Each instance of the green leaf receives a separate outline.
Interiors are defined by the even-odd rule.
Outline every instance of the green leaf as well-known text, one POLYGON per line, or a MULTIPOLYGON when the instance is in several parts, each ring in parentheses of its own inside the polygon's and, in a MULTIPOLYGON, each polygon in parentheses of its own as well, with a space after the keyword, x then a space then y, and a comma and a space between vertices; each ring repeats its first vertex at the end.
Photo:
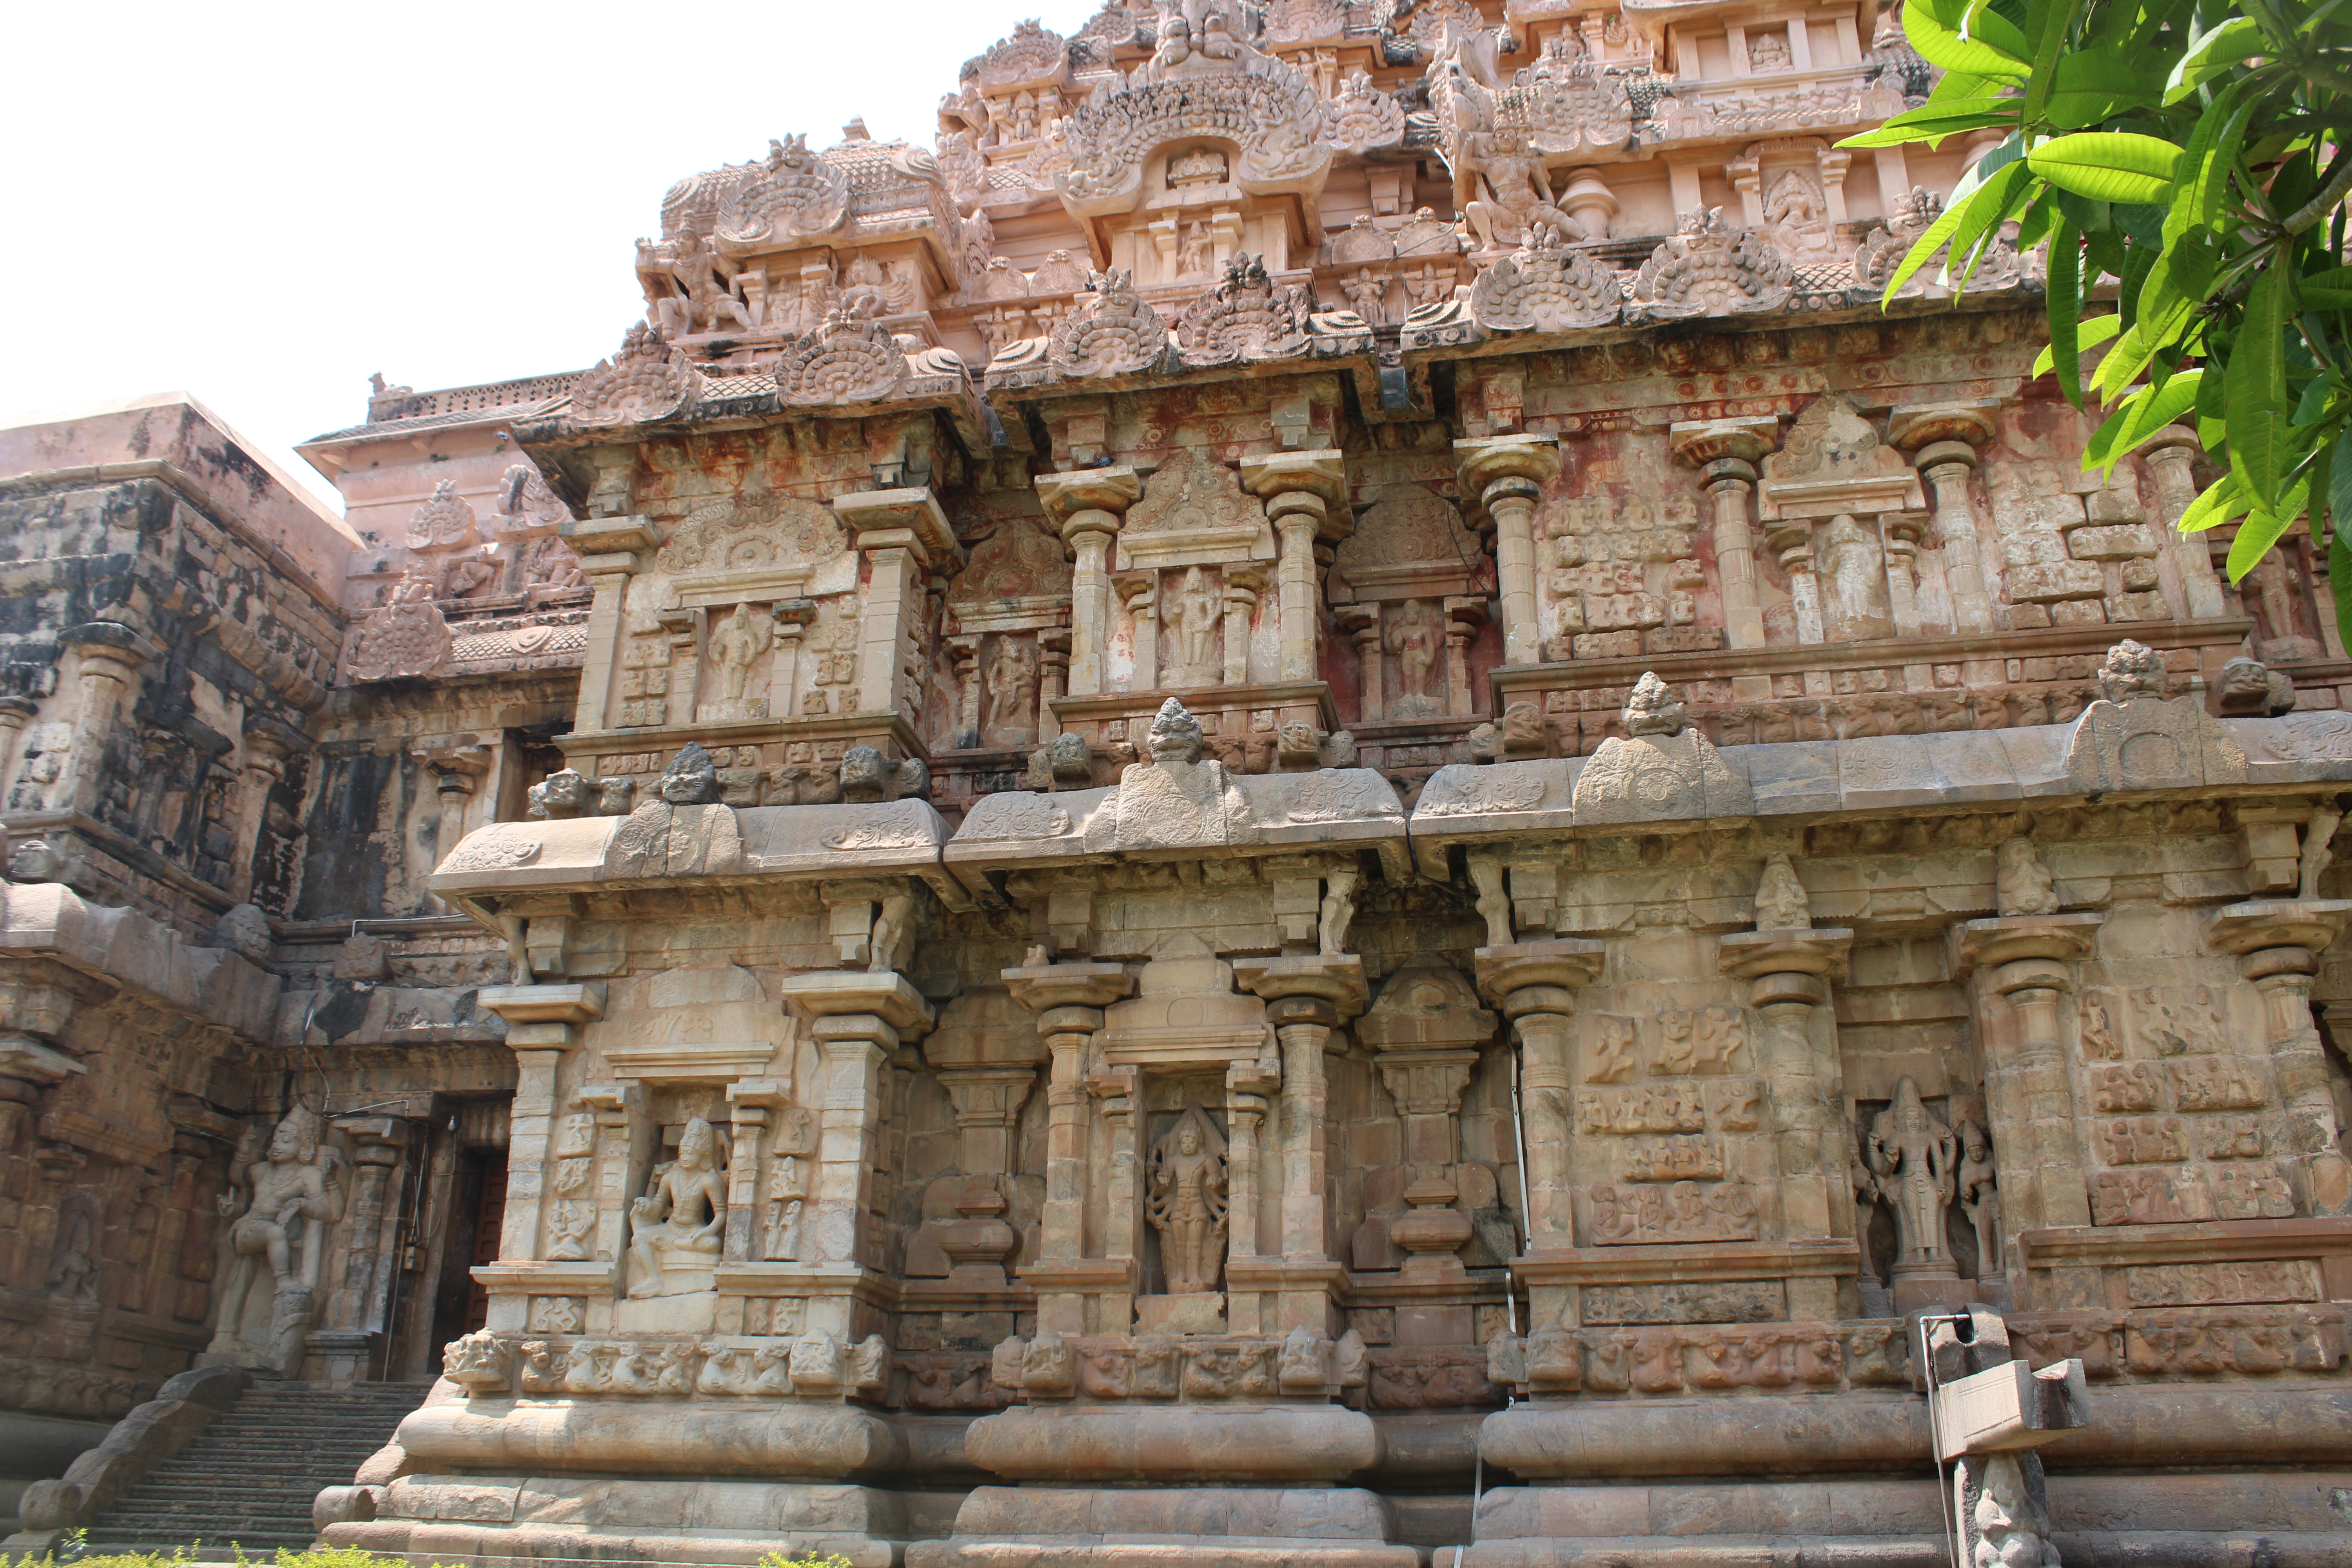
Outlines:
POLYGON ((2234 474, 2224 474, 2195 500, 2185 510, 2177 526, 2178 531, 2185 534, 2202 531, 2225 522, 2245 511, 2248 504, 2242 487, 2234 474))
POLYGON ((2063 0, 2063 4, 2047 4, 2029 13, 2041 24, 2032 39, 2032 64, 2025 96, 2022 118, 2026 123, 2038 123, 2044 118, 2074 22, 2087 4, 2087 0, 2063 0))
POLYGON ((2328 554, 2328 573, 2340 637, 2347 639, 2345 646, 2352 647, 2352 542, 2347 542, 2347 531, 2339 527, 2334 530, 2328 554))
MULTIPOLYGON (((2037 115, 2030 89, 2023 115, 2024 123, 2073 129, 2097 125, 2126 108, 2154 106, 2158 99, 2145 61, 2129 58, 2117 47, 2099 47, 2072 51, 2046 68, 2052 84, 2037 115)), ((2042 79, 2045 68, 2037 62, 2036 81, 2042 79)))
POLYGON ((2258 22, 2241 15, 2225 20, 2208 32, 2193 37, 2189 47, 2174 66, 2164 85, 2163 102, 2168 106, 2190 95, 2204 81, 2236 61, 2270 52, 2258 22))
POLYGON ((1902 286, 1944 246, 1966 216, 1967 206, 1982 185, 1974 170, 1963 175, 1946 208, 1915 242, 1893 273, 1882 299, 1882 305, 1892 301, 1902 286))
POLYGON ((1837 145, 1847 148, 1881 147, 1923 142, 1935 148, 1951 135, 1998 126, 2015 127, 2019 122, 2019 100, 2013 97, 1981 97, 1942 103, 1931 102, 1895 116, 1874 130, 1843 140, 1837 145))
POLYGON ((2329 521, 2339 543, 2352 531, 2352 439, 2343 439, 2335 444, 2333 462, 2329 472, 2326 497, 2329 521))
POLYGON ((2296 513, 2277 514, 2256 512, 2248 516, 2231 544, 2227 560, 2229 578, 2233 583, 2241 581, 2295 521, 2296 513))
MULTIPOLYGON (((2108 314, 2080 321, 2075 331, 2077 352, 2084 352, 2114 338, 2121 328, 2121 316, 2108 314)), ((2051 373, 2056 366, 2054 344, 2043 349, 2034 363, 2032 374, 2035 377, 2051 373)))
MULTIPOLYGON (((2062 392, 2078 411, 2083 405, 2081 370, 2082 333, 2081 307, 2081 252, 2078 232, 2061 217, 2053 229, 2047 255, 2047 311, 2052 342, 2034 363, 2035 377, 2055 368, 2062 392)), ((2119 324, 2120 316, 2105 318, 2119 324)))
POLYGON ((2203 371, 2200 369, 2178 373, 2161 385, 2143 389, 2126 400, 2086 444, 2084 461, 2084 471, 2101 466, 2111 473, 2121 458, 2194 407, 2203 371))
POLYGON ((2128 132, 2084 132, 2055 138, 2028 151, 2025 160, 2035 174, 2059 188, 2100 200, 2116 203, 2159 203, 2169 198, 2172 178, 2183 150, 2160 138, 2128 132))
POLYGON ((2023 162, 2011 162, 1992 174, 1961 208, 1962 218, 1951 234, 1946 275, 1957 293, 1973 268, 1976 258, 1971 253, 1979 239, 2021 209, 2031 195, 2031 171, 2023 162))
POLYGON ((2352 268, 2339 267, 2306 276, 2297 279, 2297 290, 2305 309, 2336 311, 2352 310, 2352 268))
POLYGON ((1991 13, 1979 14, 1970 36, 1962 37, 1959 23, 1967 9, 1965 0, 1913 0, 1904 7, 1903 24, 1906 37, 1920 55, 1945 69, 2011 79, 2029 76, 2028 49, 2021 33, 2011 24, 1991 13))

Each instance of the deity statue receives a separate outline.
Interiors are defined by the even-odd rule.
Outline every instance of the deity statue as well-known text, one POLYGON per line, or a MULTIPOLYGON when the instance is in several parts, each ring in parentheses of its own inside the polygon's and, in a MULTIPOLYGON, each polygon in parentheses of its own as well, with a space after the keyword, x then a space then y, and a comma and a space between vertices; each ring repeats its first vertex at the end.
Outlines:
POLYGON ((1176 270, 1178 279, 1206 278, 1213 272, 1213 258, 1210 237, 1204 224, 1194 223, 1186 228, 1180 247, 1176 270))
POLYGON ((1161 1237, 1161 1261, 1170 1294, 1192 1294, 1214 1290, 1222 1270, 1228 1211, 1226 1163, 1222 1153, 1207 1148, 1200 1126, 1205 1120, 1196 1107, 1153 1151, 1148 1208, 1150 1222, 1161 1237))
POLYGON ((1035 728, 1038 658, 1035 644, 1024 638, 1000 636, 991 650, 985 676, 987 706, 983 730, 992 744, 1029 739, 1035 728))
POLYGON ((1916 1080, 1906 1077, 1898 1083, 1895 1103, 1874 1118, 1866 1145, 1866 1159, 1895 1218, 1898 1234, 1897 1272, 1939 1272, 1950 1265, 1945 1236, 1945 1214, 1954 1192, 1957 1141, 1951 1130, 1925 1109, 1916 1080))
POLYGON ((1503 242, 1533 242, 1538 231, 1548 229, 1564 242, 1573 243, 1589 237, 1582 226, 1557 206, 1542 162, 1517 138, 1475 132, 1465 139, 1480 196, 1465 204, 1464 212, 1485 250, 1498 249, 1503 242))
POLYGON ((727 700, 739 703, 742 699, 752 664, 768 649, 772 638, 772 620, 764 625, 755 623, 748 605, 740 603, 710 639, 710 658, 722 675, 727 700))
POLYGON ((1207 669, 1212 657, 1212 644, 1223 617, 1217 595, 1208 590, 1201 567, 1190 567, 1172 609, 1183 658, 1181 663, 1189 672, 1207 669))
POLYGON ((716 1135, 710 1122, 698 1117, 686 1122, 676 1162, 658 1173, 649 1192, 633 1202, 631 1208, 630 1278, 626 1293, 634 1300, 674 1293, 665 1289, 665 1269, 708 1270, 719 1254, 726 1204, 724 1180, 718 1167, 716 1135))
POLYGON ((2005 840, 1997 852, 1996 875, 1997 907, 2001 916, 2038 916, 2056 913, 2059 907, 2053 873, 2040 861, 2032 840, 2021 835, 2005 840))
POLYGON ((1442 705, 1431 689, 1433 676, 1444 647, 1444 622, 1436 609, 1417 599, 1406 601, 1387 626, 1383 641, 1398 667, 1397 697, 1387 706, 1391 714, 1401 719, 1438 713, 1442 705))
POLYGON ((1979 1121, 1966 1119, 1959 1129, 1962 1155, 1957 1176, 1958 1195, 1963 1211, 1976 1235, 1978 1278, 1990 1279, 2001 1273, 2002 1248, 2000 1203, 1987 1131, 1979 1121))
POLYGON ((1785 852, 1771 856, 1766 863, 1755 894, 1756 923, 1758 931, 1810 930, 1811 921, 1808 895, 1785 852))
MULTIPOLYGON (((229 1186, 218 1202, 223 1216, 236 1215, 228 1234, 228 1269, 222 1293, 213 1351, 226 1352, 239 1345, 250 1291, 265 1258, 279 1299, 314 1287, 323 1258, 323 1223, 341 1219, 344 1202, 333 1155, 321 1146, 320 1121, 316 1113, 298 1105, 277 1124, 262 1159, 255 1162, 247 1150, 232 1164, 229 1186), (248 1194, 241 1215, 237 1212, 239 1187, 248 1194)), ((282 1319, 308 1323, 308 1303, 282 1300, 273 1310, 273 1340, 282 1319)))

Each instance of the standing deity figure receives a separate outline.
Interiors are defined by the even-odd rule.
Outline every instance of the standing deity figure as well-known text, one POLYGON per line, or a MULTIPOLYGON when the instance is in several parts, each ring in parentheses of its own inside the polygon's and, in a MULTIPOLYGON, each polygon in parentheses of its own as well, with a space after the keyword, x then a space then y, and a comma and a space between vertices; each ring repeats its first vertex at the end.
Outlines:
POLYGON ((1444 647, 1444 625, 1438 612, 1421 600, 1408 600, 1388 625, 1385 644, 1398 664, 1398 696, 1391 707, 1396 717, 1417 717, 1438 712, 1440 705, 1431 690, 1433 676, 1444 647))
MULTIPOLYGON (((332 1156, 321 1146, 319 1117, 299 1105, 277 1124, 261 1161, 243 1157, 232 1165, 229 1188, 218 1202, 223 1216, 236 1215, 228 1233, 229 1267, 212 1349, 226 1352, 239 1343, 250 1290, 265 1257, 278 1293, 306 1290, 315 1283, 323 1257, 323 1224, 341 1219, 344 1203, 332 1156), (236 1205, 239 1187, 249 1194, 240 1215, 236 1205)), ((290 1313, 281 1310, 272 1312, 274 1321, 290 1313)))
POLYGON ((1034 643, 1019 637, 999 637, 992 648, 986 670, 986 716, 983 728, 991 741, 1025 739, 1034 731, 1039 656, 1034 643))
POLYGON ((1976 1236, 1978 1278, 1990 1279, 2002 1271, 2001 1204, 1987 1131, 1979 1121, 1967 1119, 1958 1130, 1962 1153, 1957 1177, 1958 1194, 1961 1207, 1976 1236))
POLYGON ((1202 569, 1196 565, 1188 571, 1175 605, 1175 616, 1186 668, 1196 671, 1206 668, 1210 662, 1211 646, 1222 617, 1217 596, 1207 588, 1202 569))
POLYGON ((658 1174, 650 1191, 632 1203, 629 1295, 634 1300, 674 1293, 665 1289, 667 1269, 708 1269, 719 1252, 726 1203, 723 1179, 717 1167, 716 1133, 709 1121, 698 1117, 688 1121, 681 1136, 677 1162, 658 1174))
POLYGON ((1894 1104, 1874 1119, 1866 1145, 1867 1161, 1895 1218, 1898 1234, 1897 1273, 1934 1271, 1949 1264, 1945 1237, 1945 1214, 1954 1194, 1957 1141, 1951 1130, 1925 1109, 1916 1081, 1906 1077, 1899 1082, 1894 1104))
POLYGON ((1214 1289, 1221 1272, 1228 1209, 1225 1160, 1207 1148, 1191 1116, 1154 1152, 1149 1206, 1149 1220, 1161 1237, 1161 1259, 1170 1294, 1194 1294, 1214 1289))
POLYGON ((743 696, 752 664, 768 649, 772 635, 772 625, 756 624, 748 604, 740 604, 710 640, 711 658, 722 675, 728 701, 740 701, 743 696))

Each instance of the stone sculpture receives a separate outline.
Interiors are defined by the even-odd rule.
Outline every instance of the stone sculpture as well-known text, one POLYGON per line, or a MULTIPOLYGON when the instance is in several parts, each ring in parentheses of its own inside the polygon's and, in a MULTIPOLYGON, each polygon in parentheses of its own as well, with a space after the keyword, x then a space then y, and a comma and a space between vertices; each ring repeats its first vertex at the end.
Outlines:
POLYGON ((1873 1119, 1866 1143, 1866 1158, 1897 1224, 1898 1254, 1893 1271, 1898 1280, 1906 1273, 1948 1272, 1949 1251, 1946 1235, 1946 1211, 1954 1194, 1957 1141, 1951 1130, 1925 1108, 1916 1081, 1907 1077, 1899 1081, 1894 1104, 1873 1119))
POLYGON ((711 1289, 711 1268, 721 1249, 727 1204, 724 1178, 718 1167, 717 1136, 709 1122, 698 1117, 684 1124, 676 1161, 657 1171, 646 1193, 631 1204, 628 1294, 632 1300, 687 1293, 711 1289))
POLYGON ((575 770, 564 767, 530 787, 527 792, 528 806, 526 814, 528 818, 564 820, 590 815, 595 803, 595 783, 575 770))
POLYGON ((1809 898, 1786 853, 1777 853, 1767 859, 1755 895, 1756 926, 1759 931, 1803 931, 1811 928, 1809 898))
POLYGON ((309 1326, 325 1248, 325 1226, 342 1218, 344 1200, 335 1159, 321 1142, 319 1118, 299 1106, 280 1119, 260 1160, 244 1156, 232 1165, 230 1186, 219 1201, 220 1213, 232 1219, 226 1240, 226 1267, 217 1320, 219 1328, 206 1353, 216 1362, 283 1371, 300 1363, 302 1333, 309 1326), (250 1337, 247 1321, 250 1293, 265 1263, 273 1286, 266 1335, 250 1337))
POLYGON ((1981 1279, 1996 1279, 2002 1273, 2003 1243, 2000 1216, 2000 1200, 1989 1138, 1981 1123, 1972 1120, 1962 1121, 1959 1131, 1961 1155, 1957 1173, 1957 1188, 1959 1204, 1976 1236, 1976 1274, 1981 1279))
POLYGON ((2042 862, 2032 841, 2021 836, 2005 840, 1997 853, 1997 904, 2001 916, 2054 914, 2059 907, 2053 876, 2042 862))
POLYGON ((1224 1156, 1203 1138, 1206 1117, 1195 1106, 1153 1150, 1149 1202, 1149 1219, 1161 1239, 1161 1262, 1170 1295, 1203 1294, 1215 1289, 1223 1270, 1228 1205, 1227 1181, 1224 1156))

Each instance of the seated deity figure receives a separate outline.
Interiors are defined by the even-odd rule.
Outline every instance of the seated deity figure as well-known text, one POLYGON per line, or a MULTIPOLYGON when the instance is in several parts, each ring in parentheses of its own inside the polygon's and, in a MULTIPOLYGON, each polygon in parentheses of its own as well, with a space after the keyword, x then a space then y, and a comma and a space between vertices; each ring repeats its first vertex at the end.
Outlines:
POLYGON ((343 1204, 333 1162, 321 1148, 318 1116, 299 1105, 278 1123, 260 1162, 246 1157, 232 1166, 230 1187, 219 1200, 223 1216, 236 1215, 228 1235, 229 1268, 222 1296, 215 1349, 226 1349, 238 1342, 251 1289, 265 1258, 277 1291, 310 1285, 315 1278, 323 1223, 341 1218, 343 1204), (239 1187, 250 1194, 241 1215, 236 1208, 239 1187), (304 1226, 304 1219, 321 1224, 304 1226))
MULTIPOLYGON (((669 1272, 707 1272, 721 1250, 726 1202, 723 1177, 719 1171, 715 1131, 707 1121, 698 1117, 688 1121, 681 1136, 677 1161, 658 1175, 650 1192, 634 1201, 631 1210, 630 1278, 627 1293, 634 1300, 680 1292, 670 1287, 669 1272)), ((708 1279, 685 1284, 684 1289, 708 1289, 708 1279)))

